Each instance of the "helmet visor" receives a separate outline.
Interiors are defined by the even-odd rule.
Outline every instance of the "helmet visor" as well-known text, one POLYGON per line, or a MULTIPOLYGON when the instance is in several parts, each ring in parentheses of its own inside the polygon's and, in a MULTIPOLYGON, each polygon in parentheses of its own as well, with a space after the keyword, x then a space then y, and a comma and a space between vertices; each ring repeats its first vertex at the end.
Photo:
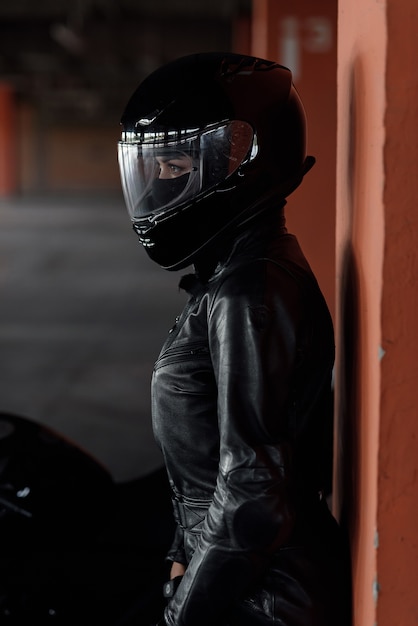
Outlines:
POLYGON ((247 122, 234 121, 200 132, 187 131, 179 133, 144 132, 143 134, 135 133, 125 133, 118 145, 118 156, 123 192, 128 211, 132 220, 158 215, 190 201, 203 192, 208 191, 224 181, 245 162, 254 158, 256 151, 253 129, 247 122))

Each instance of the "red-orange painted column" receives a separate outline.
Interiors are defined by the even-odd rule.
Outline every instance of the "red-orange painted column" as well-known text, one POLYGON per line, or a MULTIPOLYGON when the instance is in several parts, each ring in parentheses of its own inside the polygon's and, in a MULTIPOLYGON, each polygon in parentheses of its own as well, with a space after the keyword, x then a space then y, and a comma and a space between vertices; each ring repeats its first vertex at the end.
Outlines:
POLYGON ((376 604, 378 600, 377 552, 379 540, 377 522, 377 481, 379 446, 380 376, 379 356, 380 332, 380 307, 384 226, 383 199, 384 164, 383 160, 385 91, 384 86, 386 42, 384 4, 369 0, 339 0, 338 70, 337 212, 336 229, 337 289, 337 356, 336 381, 337 455, 334 503, 338 514, 347 522, 351 538, 354 600, 354 626, 373 626, 376 621, 376 604))
POLYGON ((418 424, 417 416, 418 398, 418 341, 417 322, 418 300, 418 213, 417 209, 418 187, 417 169, 418 165, 418 91, 417 68, 418 46, 418 5, 416 0, 386 0, 386 29, 387 43, 385 81, 386 104, 383 125, 385 132, 385 148, 382 157, 385 165, 384 194, 384 216, 385 232, 381 310, 382 339, 381 350, 381 388, 377 515, 379 540, 377 556, 379 590, 376 622, 381 626, 397 624, 411 625, 418 622, 418 424))
POLYGON ((417 209, 418 183, 417 170, 418 83, 416 70, 418 15, 417 0, 339 0, 337 188, 337 310, 338 362, 336 387, 339 445, 346 458, 339 457, 338 490, 340 508, 346 513, 351 531, 354 591, 354 626, 407 626, 418 623, 418 588, 418 430, 417 417, 418 395, 418 336, 416 320, 418 304, 418 214, 417 209))
POLYGON ((0 83, 0 197, 13 194, 16 190, 17 178, 16 165, 16 120, 14 94, 12 88, 7 84, 0 83))
POLYGON ((267 0, 253 0, 252 31, 252 54, 279 62, 292 70, 295 85, 304 103, 308 120, 308 152, 317 158, 317 162, 312 171, 308 173, 303 183, 288 199, 287 220, 288 229, 296 234, 315 272, 333 315, 335 306, 335 204, 336 116, 337 0, 295 0, 291 1, 267 0))

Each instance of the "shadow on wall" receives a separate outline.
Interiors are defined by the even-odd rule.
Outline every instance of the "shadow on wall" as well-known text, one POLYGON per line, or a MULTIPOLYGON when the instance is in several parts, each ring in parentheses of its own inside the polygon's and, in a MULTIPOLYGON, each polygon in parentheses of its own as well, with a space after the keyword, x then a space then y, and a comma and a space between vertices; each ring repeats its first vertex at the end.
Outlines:
POLYGON ((340 288, 338 305, 340 314, 339 359, 337 364, 338 378, 336 413, 337 427, 335 485, 336 498, 335 505, 335 513, 347 535, 352 550, 359 532, 360 520, 359 502, 361 486, 359 473, 361 452, 359 448, 362 415, 361 410, 361 382, 362 378, 360 349, 362 344, 360 317, 360 307, 361 289, 358 262, 354 245, 362 223, 361 216, 357 214, 359 204, 359 195, 363 193, 367 169, 359 143, 364 135, 362 126, 364 122, 364 73, 361 60, 357 58, 353 64, 349 92, 350 99, 346 133, 348 139, 346 182, 344 205, 346 222, 343 234, 344 244, 340 258, 340 288))
POLYGON ((359 306, 360 288, 356 256, 353 247, 353 240, 355 236, 357 199, 356 195, 362 173, 360 169, 358 140, 362 137, 360 125, 362 118, 358 109, 359 101, 359 94, 364 88, 363 72, 360 60, 358 58, 353 64, 350 85, 350 101, 347 136, 349 140, 346 178, 347 182, 346 195, 347 201, 348 223, 345 235, 346 242, 341 261, 341 287, 340 300, 341 324, 339 375, 340 385, 337 411, 339 422, 339 438, 338 459, 341 476, 340 488, 342 492, 340 506, 341 523, 347 528, 351 537, 356 536, 358 525, 358 515, 357 506, 359 491, 359 478, 356 474, 359 458, 359 452, 356 447, 360 425, 359 400, 360 378, 359 355, 358 349, 360 345, 360 315, 359 306))
POLYGON ((338 468, 339 518, 342 525, 351 536, 355 536, 358 528, 358 508, 359 478, 357 473, 359 452, 356 443, 360 425, 359 402, 359 393, 360 377, 357 347, 360 341, 358 301, 358 278, 356 264, 351 246, 347 245, 343 261, 342 276, 343 292, 341 298, 341 319, 340 356, 338 364, 340 381, 337 406, 338 426, 337 456, 338 468))

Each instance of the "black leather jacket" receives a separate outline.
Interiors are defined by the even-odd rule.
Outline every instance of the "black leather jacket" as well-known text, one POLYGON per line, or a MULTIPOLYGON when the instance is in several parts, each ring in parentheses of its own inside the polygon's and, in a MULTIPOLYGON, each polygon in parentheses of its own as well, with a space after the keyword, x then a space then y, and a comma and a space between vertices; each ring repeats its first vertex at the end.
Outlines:
POLYGON ((183 281, 191 296, 165 343, 154 368, 152 387, 153 429, 163 453, 172 492, 177 531, 168 559, 186 564, 187 570, 165 611, 165 623, 178 626, 237 624, 279 624, 283 626, 337 626, 344 623, 340 598, 340 540, 338 528, 328 509, 322 492, 329 479, 332 439, 331 377, 334 358, 333 324, 322 294, 294 236, 277 227, 277 217, 242 231, 224 255, 208 279, 186 277, 183 281))

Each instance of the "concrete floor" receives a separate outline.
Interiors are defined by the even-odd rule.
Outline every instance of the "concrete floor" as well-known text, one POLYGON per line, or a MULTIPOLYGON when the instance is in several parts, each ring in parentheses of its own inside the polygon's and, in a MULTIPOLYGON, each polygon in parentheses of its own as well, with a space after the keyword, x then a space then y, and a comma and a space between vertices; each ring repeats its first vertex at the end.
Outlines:
POLYGON ((161 458, 151 433, 149 384, 153 363, 169 329, 186 300, 177 286, 181 274, 164 271, 149 260, 133 233, 121 194, 103 197, 98 195, 4 200, 0 201, 0 412, 21 416, 52 428, 91 454, 108 469, 116 482, 121 483, 144 476, 161 467, 161 458))

